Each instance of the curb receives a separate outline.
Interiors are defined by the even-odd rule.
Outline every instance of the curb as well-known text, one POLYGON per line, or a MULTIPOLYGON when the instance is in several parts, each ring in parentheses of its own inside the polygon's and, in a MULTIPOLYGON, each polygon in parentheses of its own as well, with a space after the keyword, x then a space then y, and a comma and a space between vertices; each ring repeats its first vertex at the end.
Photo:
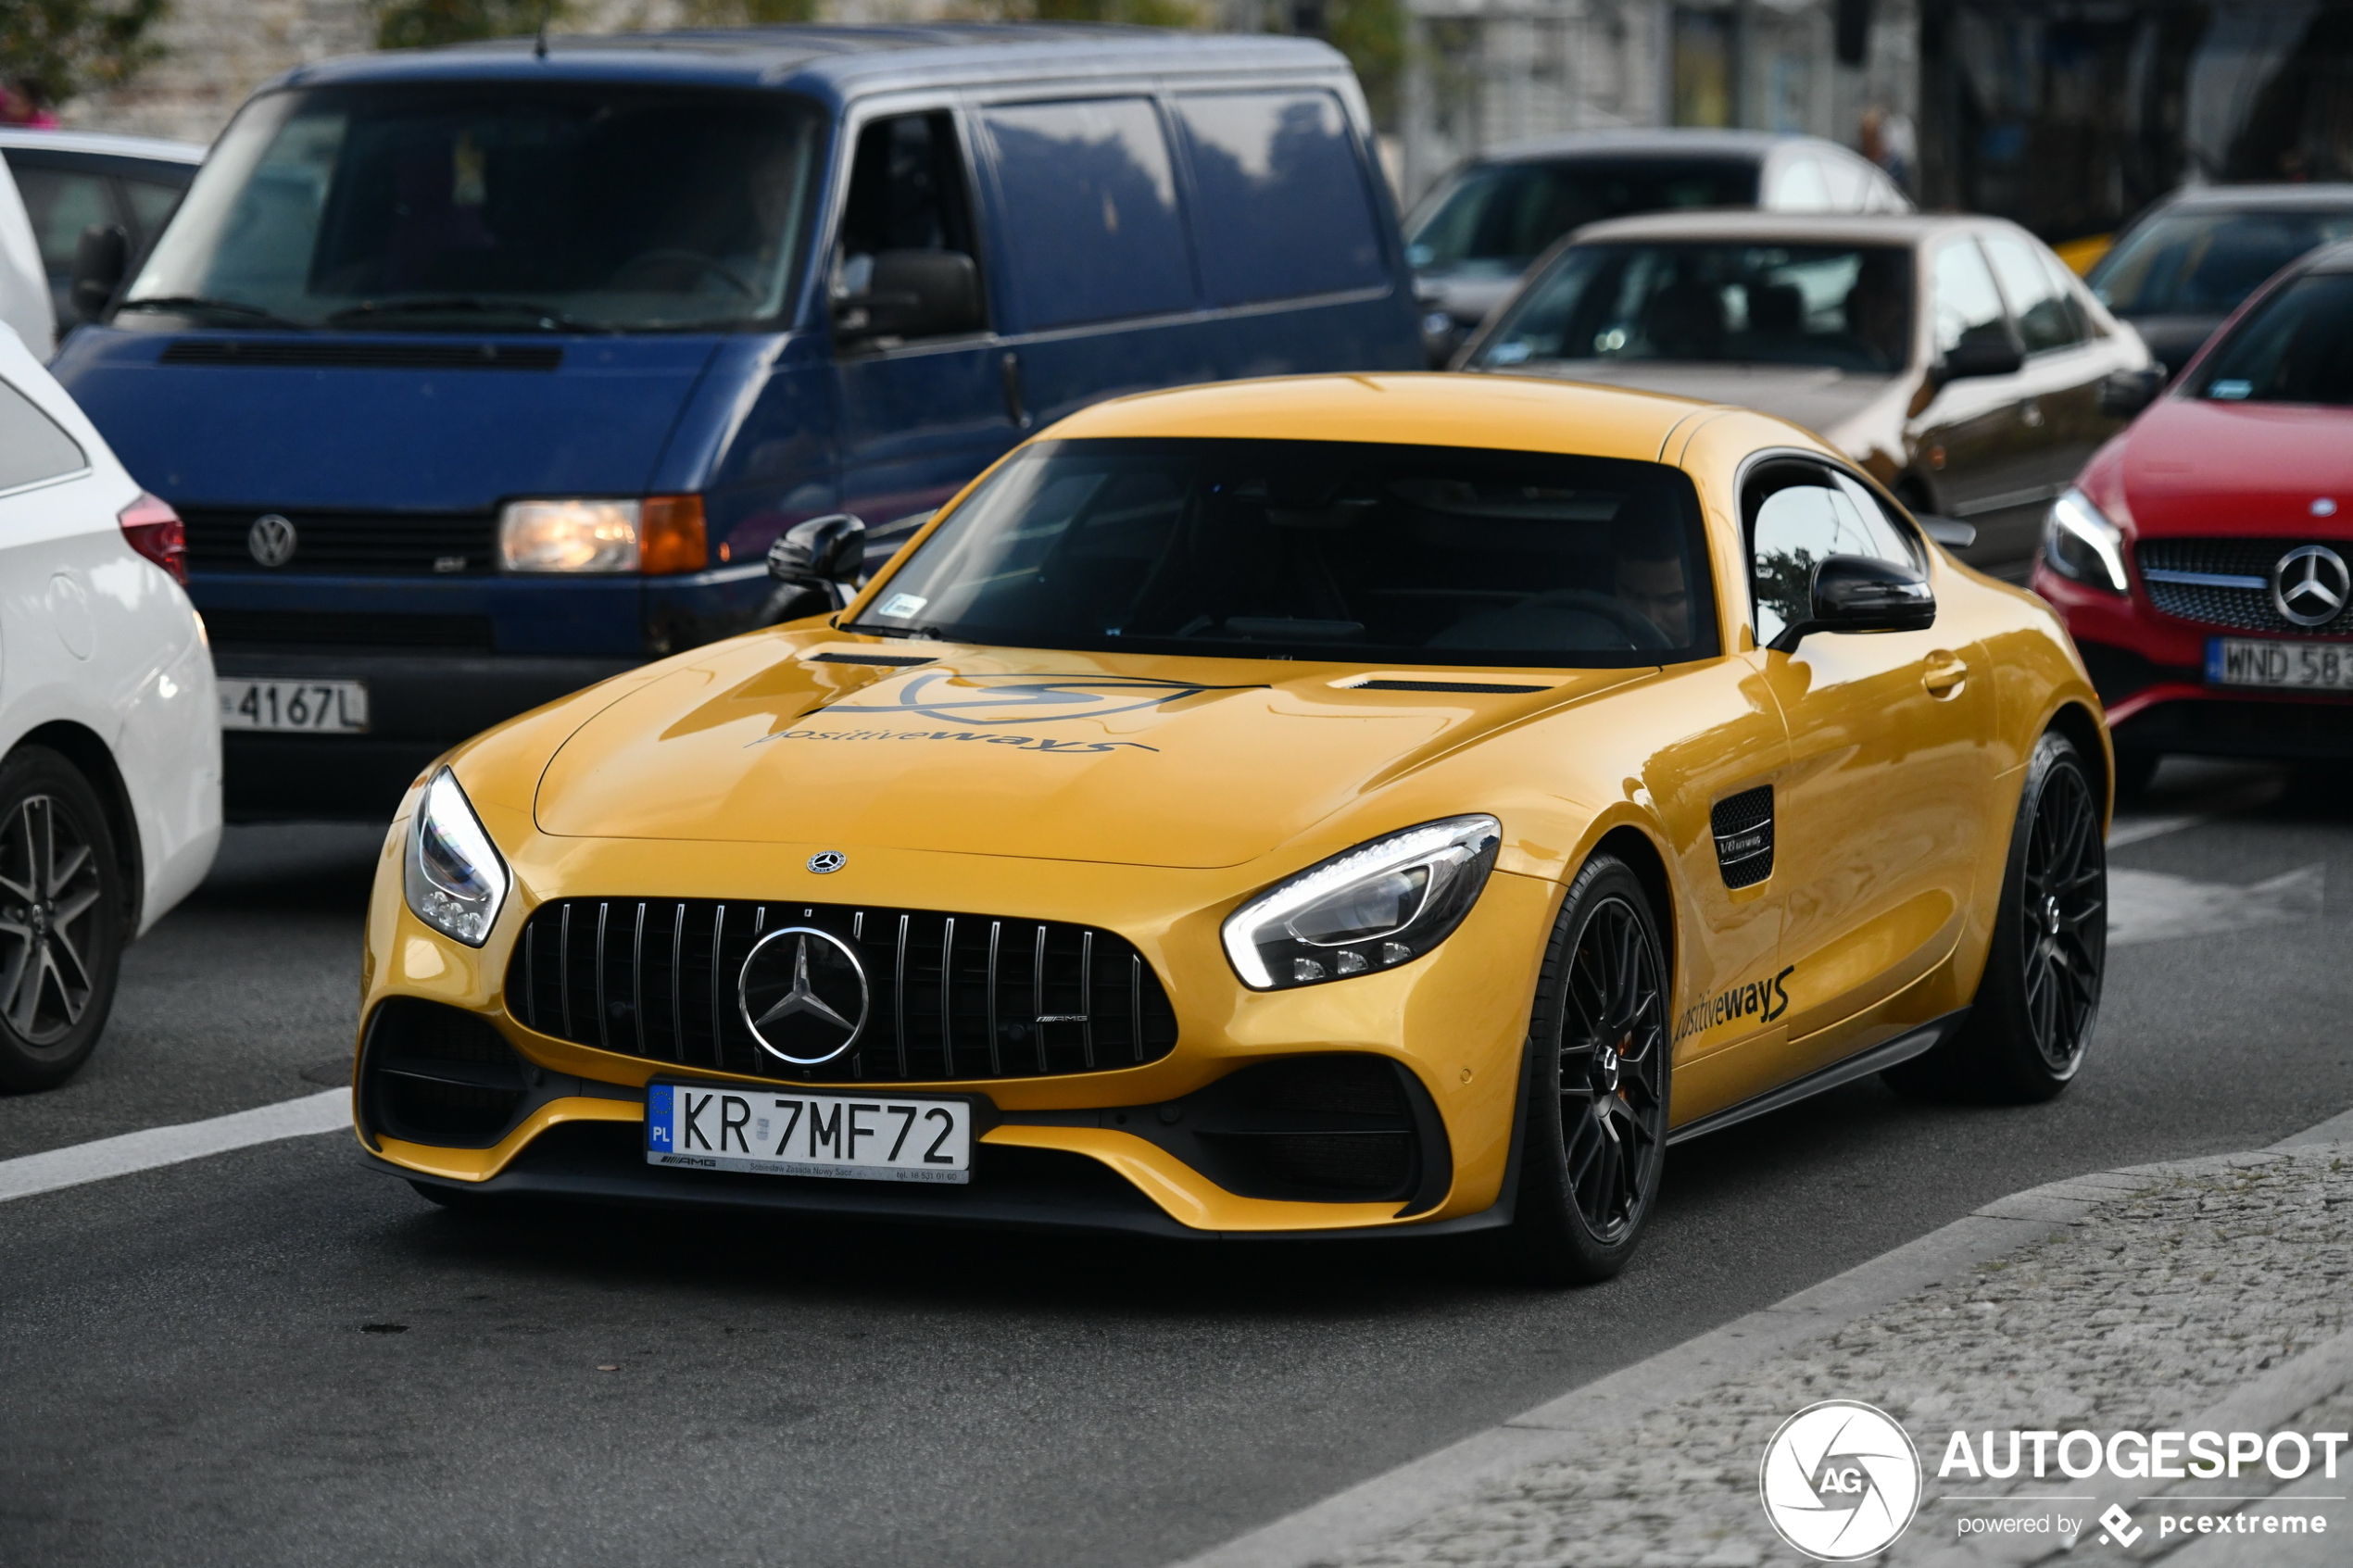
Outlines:
MULTIPOLYGON (((2353 1110, 2258 1150, 2101 1171, 2021 1191, 1766 1308, 1653 1356, 1176 1564, 1171 1568, 1312 1568, 1447 1506, 1469 1499, 1489 1485, 1535 1463, 1569 1460, 1615 1446, 1639 1418, 1705 1391, 1788 1350, 2079 1222, 2100 1203, 2187 1172, 2270 1162, 2281 1151, 2353 1141, 2353 1110)), ((2315 1380, 2353 1376, 2353 1333, 2315 1348, 2233 1394, 2221 1409, 2270 1409, 2285 1398, 2309 1405, 2315 1380)), ((1980 1564, 2006 1559, 1971 1554, 1939 1560, 1980 1564)))

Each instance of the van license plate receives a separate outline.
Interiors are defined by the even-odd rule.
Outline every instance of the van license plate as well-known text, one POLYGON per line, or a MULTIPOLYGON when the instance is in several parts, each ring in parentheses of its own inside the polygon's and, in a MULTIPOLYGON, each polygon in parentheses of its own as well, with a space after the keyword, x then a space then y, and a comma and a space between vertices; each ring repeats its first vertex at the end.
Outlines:
POLYGON ((2270 689, 2353 693, 2353 644, 2324 644, 2266 639, 2215 638, 2208 641, 2206 675, 2209 684, 2270 689))
POLYGON ((840 1096, 656 1083, 647 1088, 647 1162, 678 1168, 888 1181, 966 1184, 970 1181, 972 1113, 969 1102, 879 1095, 840 1096))
POLYGON ((217 681, 222 730, 292 733, 360 734, 370 729, 368 689, 364 683, 346 680, 309 680, 291 678, 222 679, 217 681))

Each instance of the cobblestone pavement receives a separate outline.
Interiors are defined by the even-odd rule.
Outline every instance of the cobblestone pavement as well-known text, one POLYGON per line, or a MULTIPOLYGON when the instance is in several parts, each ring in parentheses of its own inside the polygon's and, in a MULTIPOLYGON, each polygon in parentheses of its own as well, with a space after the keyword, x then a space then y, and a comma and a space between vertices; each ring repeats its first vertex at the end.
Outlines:
POLYGON ((1603 1458, 1535 1464, 1457 1504, 1330 1561, 1359 1568, 1432 1564, 1736 1565, 1800 1562, 1771 1532, 1759 1503, 1759 1463, 1769 1437, 1788 1416, 1820 1399, 1873 1403, 1901 1422, 1920 1449, 1926 1486, 1913 1526, 1877 1563, 2032 1563, 2075 1546, 2088 1561, 2165 1562, 2173 1567, 2353 1562, 2353 1445, 2340 1454, 2334 1481, 2317 1461, 2301 1481, 2276 1483, 2259 1462, 2217 1482, 2069 1481, 2053 1466, 2049 1479, 1996 1480, 1937 1474, 1952 1433, 2029 1431, 2353 1430, 2353 1145, 2332 1144, 2113 1172, 2041 1191, 2097 1201, 2048 1237, 1788 1349, 1749 1371, 1637 1421, 1603 1458), (2159 1515, 2262 1513, 2322 1513, 2329 1535, 2309 1539, 2159 1530, 2159 1515), (2112 1501, 2133 1516, 2130 1549, 2106 1536, 2096 1520, 2112 1501), (2019 1534, 1965 1533, 1964 1520, 2039 1522, 2019 1534))

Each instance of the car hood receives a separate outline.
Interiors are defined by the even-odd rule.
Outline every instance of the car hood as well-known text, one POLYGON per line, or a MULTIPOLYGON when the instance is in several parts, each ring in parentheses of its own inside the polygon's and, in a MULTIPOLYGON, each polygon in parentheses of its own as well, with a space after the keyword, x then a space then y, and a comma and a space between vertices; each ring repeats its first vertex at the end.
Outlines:
POLYGON ((2237 404, 2184 397, 2162 397, 2132 427, 2121 459, 2125 503, 2140 535, 2344 535, 2353 521, 2353 409, 2271 404, 2237 404), (2334 504, 2325 514, 2314 514, 2314 503, 2325 500, 2334 504))
POLYGON ((1512 373, 1539 373, 1598 384, 1623 387, 1744 408, 1786 420, 1816 433, 1834 445, 1850 446, 1843 429, 1890 392, 1897 379, 1887 375, 1863 375, 1823 367, 1681 363, 1670 361, 1586 359, 1510 367, 1512 373))
POLYGON ((769 633, 724 645, 613 700, 570 734, 542 772, 533 809, 538 830, 553 836, 822 844, 1173 867, 1224 867, 1262 856, 1368 793, 1532 714, 1650 673, 1649 668, 1564 672, 1399 671, 1393 677, 1539 688, 1490 694, 1353 690, 1365 667, 1229 659, 1178 659, 948 646, 933 662, 904 670, 843 661, 934 652, 902 643, 845 645, 833 633, 769 633))

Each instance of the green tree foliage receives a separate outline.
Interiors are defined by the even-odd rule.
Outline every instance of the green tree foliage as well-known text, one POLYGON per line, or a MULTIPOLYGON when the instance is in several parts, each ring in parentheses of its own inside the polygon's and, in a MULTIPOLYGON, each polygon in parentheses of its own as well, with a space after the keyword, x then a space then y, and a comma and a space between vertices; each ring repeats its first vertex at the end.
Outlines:
POLYGON ((1189 28, 1202 25, 1202 12, 1193 0, 983 0, 971 8, 975 16, 990 20, 1123 23, 1172 28, 1189 28))
POLYGON ((0 0, 0 76, 28 83, 48 103, 63 102, 89 90, 120 85, 161 52, 147 31, 167 11, 170 0, 0 0))
POLYGON ((1348 57, 1364 88, 1375 123, 1387 130, 1398 124, 1400 87, 1405 63, 1407 34, 1403 0, 1327 0, 1325 15, 1327 40, 1348 57))
POLYGON ((379 48, 417 48, 486 38, 527 35, 537 31, 545 12, 550 24, 563 20, 569 6, 560 0, 374 0, 379 48))
POLYGON ((818 19, 819 0, 688 0, 684 8, 687 19, 694 25, 720 27, 811 22, 818 19))

